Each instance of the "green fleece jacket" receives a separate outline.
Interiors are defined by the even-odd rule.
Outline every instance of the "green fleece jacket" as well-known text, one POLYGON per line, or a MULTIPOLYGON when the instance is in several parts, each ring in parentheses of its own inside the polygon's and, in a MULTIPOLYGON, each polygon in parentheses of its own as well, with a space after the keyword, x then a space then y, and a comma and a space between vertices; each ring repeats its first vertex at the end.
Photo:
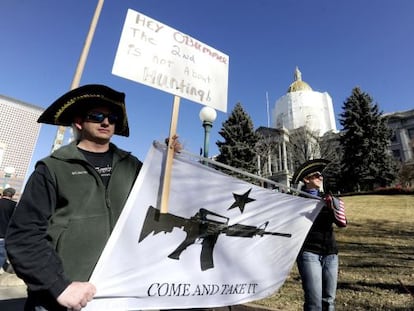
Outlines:
POLYGON ((110 146, 114 152, 111 177, 107 189, 93 166, 89 164, 78 150, 75 144, 71 144, 58 150, 50 157, 43 160, 48 168, 58 193, 58 203, 49 221, 48 234, 63 263, 64 270, 70 279, 81 281, 88 280, 99 257, 123 208, 141 165, 136 158, 112 145, 110 146))
POLYGON ((112 172, 107 189, 94 168, 77 148, 76 143, 72 143, 59 149, 50 156, 38 162, 35 170, 28 181, 7 233, 6 244, 11 260, 16 272, 28 285, 30 292, 48 292, 56 298, 71 281, 87 281, 91 274, 123 208, 142 164, 137 158, 111 144, 110 147, 113 152, 112 172))

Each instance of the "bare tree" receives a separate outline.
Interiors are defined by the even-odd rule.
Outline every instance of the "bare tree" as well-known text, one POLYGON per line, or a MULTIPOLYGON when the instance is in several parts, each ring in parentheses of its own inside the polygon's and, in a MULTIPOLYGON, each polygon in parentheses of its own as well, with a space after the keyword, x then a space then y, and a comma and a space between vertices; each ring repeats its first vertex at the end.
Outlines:
POLYGON ((272 135, 271 133, 266 133, 258 130, 257 134, 259 138, 255 146, 255 151, 257 155, 257 161, 258 175, 261 176, 265 175, 267 176, 271 174, 271 160, 270 162, 271 155, 275 152, 276 142, 277 136, 272 135))
POLYGON ((320 139, 317 131, 312 131, 307 127, 305 126, 291 131, 289 137, 289 141, 287 145, 288 152, 291 156, 293 167, 296 168, 300 165, 308 160, 321 157, 320 143, 320 139))
POLYGON ((414 185, 414 161, 412 160, 413 161, 406 162, 402 164, 399 170, 398 177, 401 186, 406 187, 410 187, 414 185))

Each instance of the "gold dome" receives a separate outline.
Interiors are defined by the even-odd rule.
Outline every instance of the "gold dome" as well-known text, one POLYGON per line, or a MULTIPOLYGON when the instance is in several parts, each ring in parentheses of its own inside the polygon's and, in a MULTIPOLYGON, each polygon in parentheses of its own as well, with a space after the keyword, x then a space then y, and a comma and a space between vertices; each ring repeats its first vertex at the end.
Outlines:
POLYGON ((294 76, 295 80, 289 87, 287 91, 288 93, 292 92, 303 91, 312 91, 312 89, 309 85, 309 84, 303 81, 302 82, 302 77, 301 73, 298 68, 299 67, 296 67, 294 76))

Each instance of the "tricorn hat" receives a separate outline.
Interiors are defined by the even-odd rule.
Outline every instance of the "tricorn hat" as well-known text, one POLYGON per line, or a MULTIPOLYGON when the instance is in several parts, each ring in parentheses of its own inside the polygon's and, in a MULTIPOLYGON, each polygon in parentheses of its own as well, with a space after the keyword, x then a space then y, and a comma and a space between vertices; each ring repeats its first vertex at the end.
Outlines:
POLYGON ((60 97, 47 108, 38 119, 37 122, 55 125, 69 126, 73 123, 75 116, 81 116, 89 110, 99 106, 108 106, 114 113, 118 114, 120 119, 115 126, 115 134, 128 137, 129 135, 129 129, 125 105, 125 94, 114 90, 104 85, 94 84, 89 84, 71 90, 60 97))
POLYGON ((297 184, 305 177, 313 173, 318 172, 322 172, 330 162, 330 161, 323 159, 313 159, 307 161, 299 166, 299 167, 295 172, 292 178, 292 182, 293 184, 297 184))

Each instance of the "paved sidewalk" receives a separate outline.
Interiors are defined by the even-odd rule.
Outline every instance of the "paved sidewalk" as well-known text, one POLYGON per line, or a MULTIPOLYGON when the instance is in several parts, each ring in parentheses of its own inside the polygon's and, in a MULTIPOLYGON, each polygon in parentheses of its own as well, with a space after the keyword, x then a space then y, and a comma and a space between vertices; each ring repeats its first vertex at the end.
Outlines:
POLYGON ((22 280, 17 277, 14 273, 2 272, 0 275, 0 300, 8 299, 13 298, 25 298, 26 296, 26 286, 22 280))
POLYGON ((6 272, 2 272, 0 275, 0 310, 9 311, 23 311, 24 303, 26 295, 26 286, 22 280, 18 278, 15 274, 6 272))

